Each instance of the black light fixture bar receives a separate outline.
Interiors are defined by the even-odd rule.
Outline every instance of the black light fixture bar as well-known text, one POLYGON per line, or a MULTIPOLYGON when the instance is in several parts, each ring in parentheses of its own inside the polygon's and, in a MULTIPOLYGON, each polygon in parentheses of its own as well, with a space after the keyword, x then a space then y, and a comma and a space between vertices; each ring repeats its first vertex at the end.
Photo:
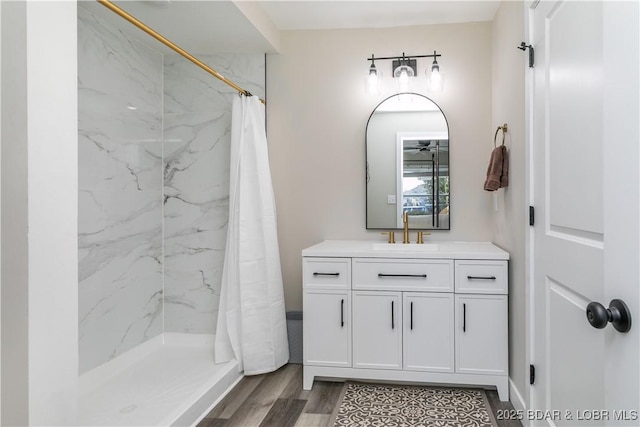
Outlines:
POLYGON ((403 59, 408 60, 416 58, 435 58, 443 56, 434 52, 434 54, 422 55, 405 55, 401 56, 387 57, 374 57, 374 55, 370 58, 365 59, 369 61, 380 60, 401 60, 403 59))

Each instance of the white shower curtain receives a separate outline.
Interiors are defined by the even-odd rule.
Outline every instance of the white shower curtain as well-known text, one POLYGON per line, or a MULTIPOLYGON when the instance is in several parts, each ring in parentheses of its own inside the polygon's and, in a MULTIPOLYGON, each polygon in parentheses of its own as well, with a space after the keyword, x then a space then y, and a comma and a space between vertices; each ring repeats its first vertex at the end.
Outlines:
POLYGON ((235 357, 246 375, 258 374, 273 371, 287 363, 289 357, 283 288, 278 246, 274 197, 270 172, 265 127, 264 107, 256 96, 241 96, 234 99, 231 132, 230 200, 228 230, 215 344, 215 363, 223 363, 235 357))

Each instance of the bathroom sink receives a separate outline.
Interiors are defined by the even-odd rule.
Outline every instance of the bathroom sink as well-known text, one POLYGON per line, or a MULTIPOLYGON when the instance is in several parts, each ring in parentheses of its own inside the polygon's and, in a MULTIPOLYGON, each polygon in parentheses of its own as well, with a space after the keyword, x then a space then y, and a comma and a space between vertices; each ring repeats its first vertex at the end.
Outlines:
POLYGON ((417 252, 430 252, 438 250, 439 245, 434 243, 427 243, 421 244, 411 243, 407 244, 397 243, 393 244, 387 243, 373 243, 373 250, 399 251, 400 252, 404 251, 417 252))

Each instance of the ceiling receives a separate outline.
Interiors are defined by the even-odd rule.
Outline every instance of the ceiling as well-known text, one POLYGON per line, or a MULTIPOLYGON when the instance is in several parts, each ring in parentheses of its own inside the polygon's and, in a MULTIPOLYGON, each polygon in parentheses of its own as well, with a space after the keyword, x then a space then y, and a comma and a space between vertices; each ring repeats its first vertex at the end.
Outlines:
POLYGON ((394 27, 435 24, 486 21, 492 20, 501 1, 474 0, 460 1, 447 0, 443 1, 424 0, 402 1, 344 1, 259 1, 259 5, 280 30, 333 29, 394 27))
MULTIPOLYGON (((453 0, 443 1, 418 0, 408 1, 373 1, 369 0, 299 1, 295 0, 283 1, 225 1, 157 0, 135 1, 117 0, 115 3, 186 50, 197 53, 237 52, 250 53, 277 52, 279 31, 295 30, 365 28, 375 28, 483 21, 492 20, 499 5, 499 1, 476 0, 458 1, 453 0)), ((81 6, 91 10, 126 31, 132 31, 132 25, 94 1, 80 1, 81 6)), ((147 35, 142 35, 149 45, 161 51, 169 51, 147 35)))

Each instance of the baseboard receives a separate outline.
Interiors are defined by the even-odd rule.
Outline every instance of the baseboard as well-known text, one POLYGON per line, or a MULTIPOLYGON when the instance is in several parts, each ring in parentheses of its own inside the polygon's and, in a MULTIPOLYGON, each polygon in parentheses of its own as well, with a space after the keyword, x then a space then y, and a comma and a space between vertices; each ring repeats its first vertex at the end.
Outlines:
MULTIPOLYGON (((510 400, 515 410, 519 413, 525 414, 528 409, 527 405, 520 392, 510 377, 509 380, 510 400)), ((528 417, 522 417, 522 420, 521 420, 523 427, 529 427, 531 422, 528 419, 528 417)))

